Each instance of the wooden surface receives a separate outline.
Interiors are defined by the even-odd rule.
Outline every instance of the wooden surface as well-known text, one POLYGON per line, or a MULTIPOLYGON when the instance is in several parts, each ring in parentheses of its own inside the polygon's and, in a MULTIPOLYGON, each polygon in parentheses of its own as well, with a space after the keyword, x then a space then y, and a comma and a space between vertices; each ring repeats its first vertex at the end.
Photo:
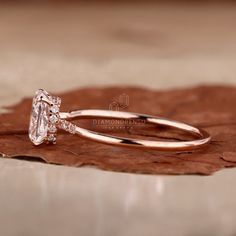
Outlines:
MULTIPOLYGON (((81 89, 63 94, 59 94, 62 99, 62 111, 91 108, 111 109, 111 104, 115 103, 121 109, 147 114, 157 115, 185 122, 205 129, 211 134, 213 138, 210 144, 204 148, 197 151, 179 152, 164 152, 124 148, 105 145, 80 138, 75 135, 64 133, 58 134, 58 143, 55 145, 42 145, 37 147, 33 146, 29 140, 27 131, 31 106, 31 99, 26 99, 19 104, 11 108, 12 112, 0 116, 1 127, 0 128, 0 152, 6 157, 22 158, 30 160, 35 159, 42 160, 48 163, 58 164, 72 166, 94 166, 105 170, 120 171, 136 173, 163 174, 199 174, 208 175, 223 168, 236 166, 236 125, 235 121, 236 113, 236 88, 232 87, 211 87, 199 87, 191 89, 174 90, 166 91, 156 91, 138 88, 93 88, 81 89), (117 99, 120 95, 128 98, 127 104, 123 104, 124 99, 117 99), (116 97, 116 101, 112 100, 116 97)), ((120 124, 93 125, 98 124, 97 120, 93 120, 84 124, 80 120, 79 125, 85 126, 91 129, 114 134, 134 137, 154 139, 167 138, 178 140, 184 140, 183 135, 176 133, 174 135, 169 132, 151 127, 145 130, 145 123, 140 128, 138 124, 124 125, 120 124)))

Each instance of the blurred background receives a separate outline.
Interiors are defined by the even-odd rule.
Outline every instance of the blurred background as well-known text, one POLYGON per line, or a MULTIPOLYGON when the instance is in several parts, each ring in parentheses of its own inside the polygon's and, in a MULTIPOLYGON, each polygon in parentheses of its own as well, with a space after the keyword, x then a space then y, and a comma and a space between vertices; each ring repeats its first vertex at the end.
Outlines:
MULTIPOLYGON (((168 89, 195 86, 202 84, 220 84, 232 86, 236 84, 236 5, 235 1, 107 1, 12 1, 6 0, 0 2, 0 106, 14 103, 26 96, 32 96, 37 88, 43 88, 51 92, 56 92, 88 86, 142 86, 154 89, 168 89)), ((0 236, 80 235, 117 236, 121 235, 136 236, 177 235, 196 236, 200 235, 231 236, 236 234, 236 210, 235 169, 225 170, 210 177, 188 176, 148 176, 106 172, 89 168, 69 168, 0 158, 0 236)))
POLYGON ((110 1, 48 1, 4 1, 0 3, 0 85, 5 88, 1 93, 1 99, 18 99, 23 95, 32 95, 33 91, 41 87, 51 91, 65 90, 81 86, 94 86, 127 85, 142 86, 159 89, 197 85, 223 83, 232 84, 236 83, 236 34, 235 30, 236 14, 236 4, 232 1, 110 1), (21 84, 20 88, 15 84, 21 84))

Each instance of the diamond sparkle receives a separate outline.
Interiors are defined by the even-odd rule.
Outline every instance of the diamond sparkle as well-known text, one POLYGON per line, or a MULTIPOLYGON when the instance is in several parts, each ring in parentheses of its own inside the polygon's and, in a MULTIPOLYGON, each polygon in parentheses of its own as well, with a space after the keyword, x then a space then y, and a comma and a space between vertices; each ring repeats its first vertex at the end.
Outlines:
POLYGON ((50 131, 48 132, 55 133, 57 130, 56 126, 52 125, 53 126, 50 126, 48 130, 50 131))
POLYGON ((59 112, 60 102, 61 100, 59 98, 50 96, 45 90, 41 89, 36 92, 36 93, 33 99, 32 110, 30 121, 29 130, 29 137, 32 142, 36 145, 40 145, 41 144, 45 141, 53 142, 53 144, 56 140, 56 130, 57 132, 56 124, 59 119, 59 112))
POLYGON ((58 113, 59 112, 59 108, 58 105, 55 105, 51 107, 50 110, 52 113, 58 113))
POLYGON ((44 102, 48 99, 48 95, 46 91, 40 89, 40 90, 37 91, 33 100, 31 118, 30 117, 29 136, 30 140, 36 145, 43 143, 47 136, 48 126, 48 114, 49 104, 46 102, 44 102))
POLYGON ((51 115, 49 118, 50 122, 55 123, 58 121, 58 117, 55 115, 51 115))

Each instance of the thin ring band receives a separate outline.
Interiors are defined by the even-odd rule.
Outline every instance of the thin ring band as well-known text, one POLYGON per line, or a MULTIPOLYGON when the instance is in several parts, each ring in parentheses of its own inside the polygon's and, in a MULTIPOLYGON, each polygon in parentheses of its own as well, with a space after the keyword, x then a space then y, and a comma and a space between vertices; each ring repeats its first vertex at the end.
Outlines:
POLYGON ((181 130, 198 137, 198 139, 190 141, 166 142, 168 141, 155 141, 145 140, 126 138, 110 135, 100 133, 82 128, 78 126, 75 126, 74 133, 82 137, 89 139, 107 144, 140 148, 156 149, 162 151, 178 151, 191 150, 199 148, 207 144, 211 139, 210 135, 205 131, 183 123, 162 118, 143 114, 128 112, 115 111, 103 110, 77 110, 79 111, 64 112, 60 112, 59 116, 61 120, 69 120, 77 118, 106 118, 113 119, 111 118, 120 119, 135 119, 142 120, 148 123, 153 124, 175 128, 181 130))

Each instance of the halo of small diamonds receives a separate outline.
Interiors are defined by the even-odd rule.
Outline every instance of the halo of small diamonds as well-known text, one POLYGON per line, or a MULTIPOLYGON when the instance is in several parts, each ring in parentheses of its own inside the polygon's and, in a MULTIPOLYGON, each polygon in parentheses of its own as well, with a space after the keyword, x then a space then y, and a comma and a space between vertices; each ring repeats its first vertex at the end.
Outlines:
POLYGON ((56 143, 57 127, 58 124, 60 119, 59 114, 60 107, 61 103, 61 99, 58 97, 51 97, 51 105, 49 109, 49 123, 48 130, 47 141, 54 144, 56 143))

